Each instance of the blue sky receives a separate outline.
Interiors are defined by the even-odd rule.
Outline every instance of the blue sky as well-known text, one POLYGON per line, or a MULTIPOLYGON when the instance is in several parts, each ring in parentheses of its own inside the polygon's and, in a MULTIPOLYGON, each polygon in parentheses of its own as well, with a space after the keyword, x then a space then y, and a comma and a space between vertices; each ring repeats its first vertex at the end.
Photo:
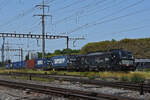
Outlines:
MULTIPOLYGON (((73 47, 73 41, 70 41, 69 46, 73 49, 79 49, 86 44, 90 42, 95 42, 114 39, 118 40, 126 38, 143 38, 150 37, 149 26, 150 28, 150 10, 149 3, 150 5, 150 0, 45 0, 46 4, 50 6, 49 11, 47 8, 46 13, 52 15, 52 21, 50 17, 46 17, 46 33, 50 35, 67 35, 61 33, 67 33, 71 37, 80 37, 84 36, 87 40, 75 41, 75 47, 73 47)), ((32 16, 35 14, 41 14, 41 10, 34 5, 41 4, 42 0, 0 0, 0 13, 1 11, 0 18, 0 32, 10 32, 23 33, 27 33, 31 32, 35 34, 41 34, 41 21, 40 17, 32 16)), ((41 40, 23 39, 18 39, 6 38, 5 42, 13 44, 25 44, 23 45, 12 45, 6 47, 9 48, 22 48, 25 50, 34 50, 41 51, 41 40)), ((57 49, 62 49, 66 48, 66 43, 65 39, 55 40, 46 40, 46 52, 52 52, 57 49)), ((4 52, 7 53, 7 57, 16 60, 20 59, 16 56, 12 56, 18 54, 18 52, 4 52)), ((2 43, 2 38, 0 41, 0 46, 2 43)), ((24 51, 24 56, 26 53, 24 51)))

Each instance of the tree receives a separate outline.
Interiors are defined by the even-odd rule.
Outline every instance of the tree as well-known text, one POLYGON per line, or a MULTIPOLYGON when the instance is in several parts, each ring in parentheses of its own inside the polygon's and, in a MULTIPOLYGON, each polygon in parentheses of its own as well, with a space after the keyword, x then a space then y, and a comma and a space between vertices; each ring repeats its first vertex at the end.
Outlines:
POLYGON ((62 54, 62 51, 60 50, 55 50, 54 53, 55 54, 60 55, 58 54, 62 54))
POLYGON ((29 61, 29 55, 28 53, 25 57, 26 62, 28 59, 29 61))

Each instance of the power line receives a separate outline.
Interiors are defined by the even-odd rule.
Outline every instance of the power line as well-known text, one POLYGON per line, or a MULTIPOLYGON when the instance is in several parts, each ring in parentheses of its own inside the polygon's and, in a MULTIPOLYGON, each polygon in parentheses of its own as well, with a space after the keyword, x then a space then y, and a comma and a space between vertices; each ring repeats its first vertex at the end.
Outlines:
POLYGON ((128 13, 128 14, 113 18, 99 22, 96 21, 98 21, 106 18, 112 16, 117 13, 117 14, 120 13, 121 13, 121 11, 125 10, 138 4, 144 1, 145 0, 141 0, 133 4, 128 6, 121 9, 116 12, 114 12, 97 20, 93 22, 84 24, 85 25, 80 26, 73 30, 67 33, 69 33, 70 34, 81 29, 85 27, 89 27, 90 25, 93 26, 100 24, 101 24, 112 21, 120 19, 126 17, 134 15, 140 13, 147 11, 149 9, 145 9, 130 13, 128 13))
POLYGON ((112 32, 115 33, 120 33, 124 32, 133 31, 145 28, 150 26, 150 25, 145 25, 141 26, 130 28, 116 32, 112 32))
POLYGON ((35 7, 31 8, 26 11, 22 14, 17 14, 19 15, 15 16, 11 19, 4 23, 0 25, 0 27, 5 26, 15 21, 18 21, 18 19, 22 18, 27 15, 31 13, 35 10, 35 7))
MULTIPOLYGON (((6 22, 0 25, 0 27, 8 25, 13 22, 18 21, 18 19, 20 19, 28 15, 37 9, 34 8, 36 7, 31 7, 33 8, 30 8, 25 11, 21 14, 19 14, 15 16, 6 22)), ((55 1, 53 0, 52 1, 46 0, 50 2, 48 3, 55 1)), ((4 0, 4 1, 5 1, 6 0, 4 0)), ((41 4, 41 3, 40 2, 40 4, 41 4)))
POLYGON ((102 24, 108 22, 109 22, 123 18, 130 16, 135 15, 139 13, 143 13, 147 11, 149 11, 149 7, 148 9, 144 9, 136 11, 137 12, 128 13, 128 14, 117 17, 106 20, 96 23, 92 24, 95 25, 102 24))
POLYGON ((53 2, 57 0, 47 0, 44 2, 48 4, 53 2))
POLYGON ((85 0, 80 0, 76 1, 70 4, 63 7, 59 8, 53 11, 56 11, 54 13, 58 12, 65 9, 70 7, 76 4, 80 3, 84 1, 87 1, 85 0))
MULTIPOLYGON (((114 5, 114 4, 107 7, 104 5, 105 8, 99 9, 98 9, 95 11, 90 13, 84 14, 86 15, 82 15, 79 17, 89 16, 93 15, 101 11, 103 11, 107 9, 109 9, 113 7, 115 7, 121 4, 121 3, 126 1, 127 0, 123 0, 119 2, 114 5)), ((89 12, 89 11, 88 10, 88 12, 89 12)))
MULTIPOLYGON (((78 13, 82 12, 83 14, 83 10, 87 8, 88 8, 93 5, 92 3, 90 3, 86 5, 79 8, 81 10, 77 11, 71 15, 63 18, 53 23, 56 24, 61 23, 62 22, 72 17, 73 17, 78 13)), ((101 0, 103 1, 94 2, 94 5, 97 4, 97 5, 101 3, 107 1, 105 0, 101 0)))

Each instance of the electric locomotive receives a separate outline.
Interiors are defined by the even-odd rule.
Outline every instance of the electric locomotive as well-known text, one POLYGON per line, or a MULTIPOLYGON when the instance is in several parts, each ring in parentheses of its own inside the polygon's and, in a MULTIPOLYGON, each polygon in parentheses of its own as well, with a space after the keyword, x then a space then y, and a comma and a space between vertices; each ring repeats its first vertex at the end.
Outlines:
POLYGON ((135 70, 134 61, 134 60, 133 56, 131 52, 120 49, 114 49, 116 50, 111 50, 107 52, 100 52, 92 53, 85 55, 78 56, 76 59, 76 65, 74 69, 82 71, 102 71, 106 70, 121 71, 131 70, 135 70))

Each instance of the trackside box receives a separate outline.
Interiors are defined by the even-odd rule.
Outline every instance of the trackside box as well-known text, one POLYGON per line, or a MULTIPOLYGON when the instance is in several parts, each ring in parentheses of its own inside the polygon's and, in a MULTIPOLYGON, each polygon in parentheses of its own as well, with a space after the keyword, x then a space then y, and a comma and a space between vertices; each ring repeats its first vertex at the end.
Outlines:
POLYGON ((49 66, 50 66, 50 60, 45 58, 44 59, 40 58, 42 59, 35 59, 35 67, 38 68, 45 68, 49 66))
POLYGON ((51 58, 51 64, 52 68, 57 69, 66 69, 67 67, 67 56, 55 56, 51 58))

